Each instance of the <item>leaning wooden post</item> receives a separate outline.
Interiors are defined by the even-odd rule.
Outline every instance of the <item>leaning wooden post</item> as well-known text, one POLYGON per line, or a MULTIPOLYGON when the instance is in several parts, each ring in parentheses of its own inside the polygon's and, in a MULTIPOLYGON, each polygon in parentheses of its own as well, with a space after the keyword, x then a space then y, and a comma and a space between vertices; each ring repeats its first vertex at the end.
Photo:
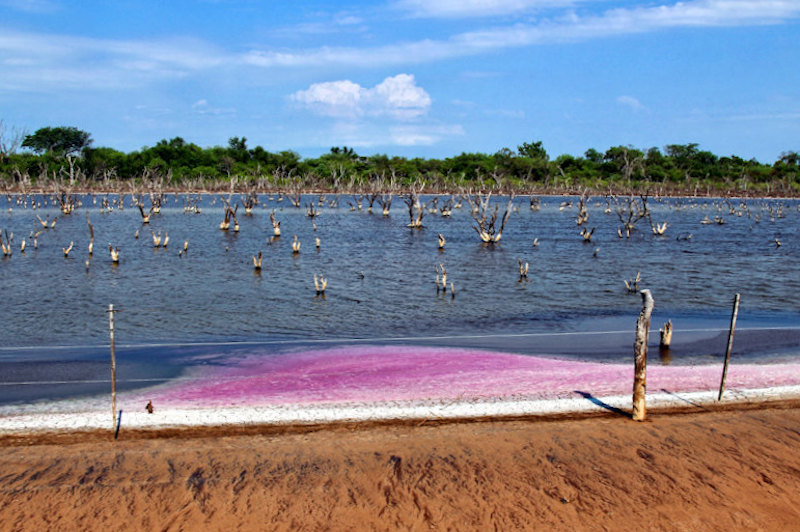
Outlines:
POLYGON ((646 403, 645 399, 646 387, 646 375, 647 343, 649 332, 651 314, 654 305, 654 301, 649 289, 645 289, 640 291, 643 303, 642 310, 637 321, 636 334, 634 345, 635 369, 634 373, 633 396, 633 406, 632 419, 635 421, 644 421, 646 413, 646 403))
POLYGON ((740 299, 740 294, 736 293, 734 298, 733 309, 731 319, 727 346, 722 377, 718 397, 718 401, 722 400, 730 357, 732 350, 735 328, 737 318, 740 299))
POLYGON ((117 421, 116 406, 116 373, 115 350, 114 325, 114 311, 113 304, 109 304, 108 312, 109 316, 110 345, 111 361, 111 390, 112 412, 112 427, 116 430, 117 421))

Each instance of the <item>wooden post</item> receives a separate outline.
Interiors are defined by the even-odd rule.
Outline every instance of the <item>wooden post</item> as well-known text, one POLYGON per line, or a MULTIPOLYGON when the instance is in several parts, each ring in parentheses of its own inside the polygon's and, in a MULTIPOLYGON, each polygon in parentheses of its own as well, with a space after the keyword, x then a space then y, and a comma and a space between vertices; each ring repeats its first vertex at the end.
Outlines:
POLYGON ((646 400, 645 402, 646 384, 647 342, 649 333, 650 321, 652 311, 654 303, 650 290, 645 289, 640 291, 643 305, 642 310, 637 321, 634 349, 635 366, 633 390, 633 404, 632 419, 635 421, 644 421, 646 413, 646 400))
POLYGON ((112 426, 116 432, 117 423, 116 402, 116 372, 115 349, 114 326, 114 311, 113 304, 109 304, 108 312, 109 316, 110 345, 111 361, 111 390, 112 412, 112 426))
POLYGON ((737 318, 740 299, 740 294, 736 293, 734 298, 732 315, 730 324, 728 340, 722 376, 718 397, 718 401, 722 400, 730 357, 732 350, 735 328, 737 318))

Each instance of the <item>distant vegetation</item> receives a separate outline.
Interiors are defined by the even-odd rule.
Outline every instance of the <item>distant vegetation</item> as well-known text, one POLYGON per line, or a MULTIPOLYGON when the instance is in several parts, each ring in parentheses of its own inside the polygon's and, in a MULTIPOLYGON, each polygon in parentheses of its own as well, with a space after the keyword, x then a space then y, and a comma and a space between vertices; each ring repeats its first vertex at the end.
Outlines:
POLYGON ((50 181, 66 181, 79 188, 114 191, 127 183, 156 179, 170 190, 226 190, 232 181, 242 186, 266 190, 280 190, 285 187, 334 192, 385 189, 390 191, 424 187, 425 192, 455 192, 461 190, 491 190, 508 193, 577 193, 616 194, 633 192, 654 194, 800 196, 800 155, 794 151, 786 152, 772 164, 730 156, 719 156, 699 148, 698 144, 673 144, 660 148, 639 149, 631 146, 616 146, 603 151, 590 149, 580 156, 566 154, 551 158, 540 142, 525 142, 513 149, 504 148, 492 154, 464 153, 443 159, 408 158, 384 155, 361 156, 349 147, 335 147, 320 157, 303 159, 293 151, 270 152, 259 146, 248 148, 246 137, 231 137, 226 146, 203 148, 178 137, 127 154, 108 147, 93 147, 90 133, 69 127, 42 128, 30 135, 10 130, 0 120, 0 178, 5 189, 46 187, 50 181))

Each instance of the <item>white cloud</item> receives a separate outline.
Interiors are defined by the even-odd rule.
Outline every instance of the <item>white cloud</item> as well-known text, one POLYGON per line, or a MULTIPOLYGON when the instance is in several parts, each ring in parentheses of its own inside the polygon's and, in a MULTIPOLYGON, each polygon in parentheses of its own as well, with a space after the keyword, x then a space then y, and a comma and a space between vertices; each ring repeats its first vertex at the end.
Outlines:
POLYGON ((409 74, 399 74, 387 78, 373 88, 367 88, 348 80, 315 83, 305 90, 298 91, 291 95, 291 99, 322 115, 343 118, 353 118, 365 116, 390 116, 398 119, 407 120, 426 114, 431 104, 431 98, 425 90, 417 85, 414 76, 409 74))
POLYGON ((44 90, 52 86, 60 88, 99 89, 136 87, 154 79, 166 79, 185 76, 190 73, 222 65, 232 59, 203 41, 196 39, 117 40, 22 32, 0 28, 0 55, 5 58, 0 65, 0 89, 23 90, 44 90))
POLYGON ((616 101, 620 104, 628 107, 634 110, 634 111, 638 111, 646 109, 639 100, 634 97, 627 95, 624 95, 617 97, 616 101))
POLYGON ((572 12, 557 18, 543 19, 533 24, 517 24, 457 34, 445 40, 424 39, 369 48, 327 47, 296 52, 290 51, 252 50, 240 58, 244 63, 267 68, 276 67, 306 67, 340 65, 365 67, 370 66, 403 65, 441 60, 492 52, 497 50, 575 41, 585 41, 600 38, 649 32, 678 27, 745 26, 782 23, 798 17, 800 13, 800 3, 796 0, 696 0, 665 5, 612 9, 597 15, 581 16, 572 12))
POLYGON ((511 14, 533 9, 539 9, 551 7, 568 6, 575 4, 576 0, 398 0, 394 5, 398 8, 409 13, 412 17, 427 18, 458 18, 494 16, 511 14))
MULTIPOLYGON (((293 68, 382 67, 430 62, 489 53, 505 49, 575 41, 588 41, 607 37, 664 30, 679 27, 740 26, 783 23, 797 18, 800 13, 800 0, 692 0, 660 5, 613 9, 598 14, 584 15, 569 13, 558 18, 542 19, 534 23, 503 26, 456 34, 444 39, 423 39, 372 47, 324 47, 306 50, 280 49, 255 49, 243 52, 224 51, 203 40, 187 38, 159 39, 101 39, 54 34, 22 32, 0 26, 0 90, 31 91, 78 89, 136 88, 155 81, 179 78, 224 69, 252 77, 252 66, 266 69, 293 68)), ((417 104, 396 108, 394 112, 408 115, 423 114, 428 109, 422 98, 417 104)), ((486 3, 496 10, 509 9, 526 0, 496 0, 486 3)), ((350 112, 363 113, 369 109, 359 89, 359 104, 349 103, 350 112)), ((359 19, 344 14, 341 23, 358 25, 359 19)), ((441 11, 457 3, 441 1, 432 3, 441 11)), ((562 0, 552 0, 551 5, 564 4, 562 0)), ((330 86, 330 90, 334 92, 344 87, 330 86)), ((465 6, 477 6, 475 0, 465 6)), ((314 105, 325 107, 324 101, 314 105)))

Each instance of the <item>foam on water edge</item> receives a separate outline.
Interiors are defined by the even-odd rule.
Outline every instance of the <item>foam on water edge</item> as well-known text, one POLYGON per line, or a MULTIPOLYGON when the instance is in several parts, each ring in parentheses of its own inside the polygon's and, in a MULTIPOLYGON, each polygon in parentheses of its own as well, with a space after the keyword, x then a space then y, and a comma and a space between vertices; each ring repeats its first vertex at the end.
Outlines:
MULTIPOLYGON (((610 407, 629 408, 633 365, 595 363, 476 350, 406 346, 351 346, 271 355, 255 351, 217 366, 206 366, 181 379, 160 386, 119 394, 117 405, 123 412, 122 427, 151 427, 261 423, 301 423, 377 419, 476 417, 588 411, 610 407), (144 412, 144 405, 151 400, 156 412, 151 415, 144 412)), ((0 408, 0 431, 107 429, 111 420, 108 396, 0 408)), ((648 370, 648 403, 652 405, 677 405, 715 400, 722 368, 717 364, 690 366, 651 366, 648 370)), ((779 364, 734 364, 729 368, 726 398, 753 400, 800 395, 800 362, 779 364)))

